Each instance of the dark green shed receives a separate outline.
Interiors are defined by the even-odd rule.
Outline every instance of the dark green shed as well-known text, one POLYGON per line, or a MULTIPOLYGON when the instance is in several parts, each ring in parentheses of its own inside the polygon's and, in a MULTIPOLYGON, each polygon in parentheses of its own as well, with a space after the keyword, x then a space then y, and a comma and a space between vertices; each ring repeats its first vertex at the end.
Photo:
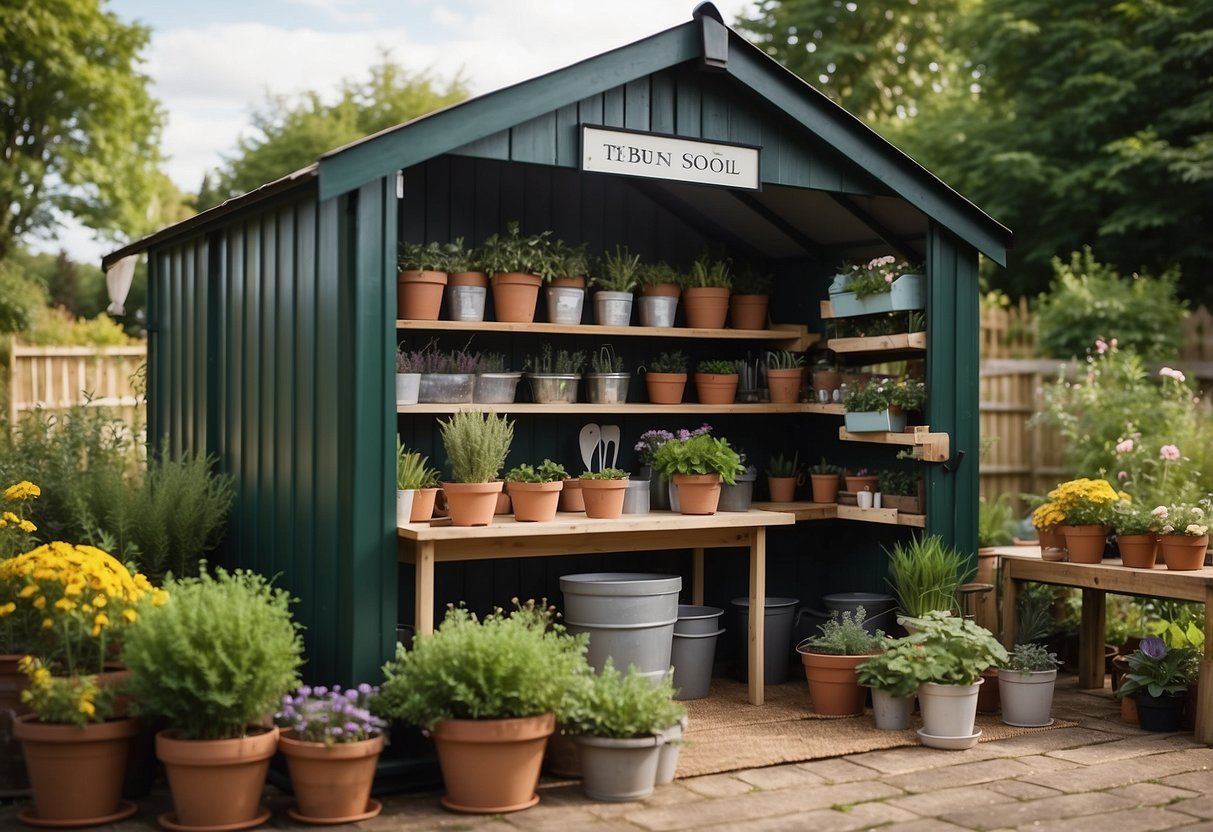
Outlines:
MULTIPOLYGON (((1003 265, 1011 234, 824 96, 725 26, 715 8, 705 2, 687 23, 547 75, 460 104, 326 153, 317 163, 110 254, 104 265, 141 250, 149 253, 149 440, 216 454, 238 485, 224 561, 275 575, 303 600, 297 612, 307 629, 309 672, 314 679, 349 681, 373 677, 393 648, 398 620, 410 620, 408 580, 398 575, 393 486, 393 453, 396 430, 419 447, 434 448, 433 417, 398 416, 392 396, 397 240, 483 239, 517 218, 528 233, 545 227, 600 252, 622 241, 649 259, 687 260, 710 242, 769 265, 779 279, 777 319, 819 325, 817 303, 838 260, 894 252, 927 264, 929 424, 950 436, 951 462, 929 467, 927 529, 971 549, 975 541, 978 428, 978 252, 1003 265), (746 190, 582 172, 580 138, 583 124, 759 147, 760 189, 746 190)), ((837 424, 815 416, 781 416, 771 432, 751 417, 732 417, 728 435, 764 448, 763 432, 819 433, 823 442, 836 441, 837 424)), ((568 451, 559 416, 520 419, 519 455, 568 451)), ((446 584, 454 601, 473 593, 472 582, 517 585, 520 569, 470 565, 446 584)), ((872 564, 851 570, 870 585, 883 572, 872 564)), ((628 430, 661 426, 632 418, 628 430)))

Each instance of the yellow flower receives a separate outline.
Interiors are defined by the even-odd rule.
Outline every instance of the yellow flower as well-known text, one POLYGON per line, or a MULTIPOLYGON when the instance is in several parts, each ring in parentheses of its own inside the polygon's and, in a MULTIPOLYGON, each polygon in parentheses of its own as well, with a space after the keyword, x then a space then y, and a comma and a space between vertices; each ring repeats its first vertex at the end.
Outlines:
POLYGON ((37 531, 36 525, 27 520, 22 520, 18 525, 22 532, 31 533, 37 531))
POLYGON ((5 511, 2 516, 4 520, 9 523, 16 524, 20 524, 21 518, 17 515, 11 511, 5 511))
POLYGON ((103 613, 98 613, 93 620, 93 626, 91 634, 95 638, 100 635, 102 628, 110 623, 108 617, 103 613))
POLYGON ((152 601, 153 606, 158 607, 163 606, 168 601, 169 597, 168 593, 164 590, 160 589, 153 590, 152 601))
POLYGON ((95 715, 95 705, 86 697, 82 697, 81 701, 79 705, 79 710, 87 716, 92 717, 95 715))
POLYGON ((68 612, 76 608, 76 603, 65 597, 66 598, 61 598, 55 602, 54 607, 59 610, 66 612, 68 612))
POLYGON ((134 623, 137 619, 137 612, 131 608, 126 608, 122 614, 124 619, 129 623, 134 623))
POLYGON ((10 601, 0 606, 0 617, 5 617, 16 611, 16 604, 10 601))
POLYGON ((22 481, 7 488, 4 493, 4 499, 9 502, 15 502, 24 501, 39 497, 41 493, 40 487, 28 481, 22 481))
POLYGON ((54 626, 54 620, 48 617, 43 619, 42 624, 42 629, 52 629, 54 626))
POLYGON ((98 608, 102 608, 106 606, 107 602, 107 597, 103 594, 99 594, 94 597, 93 602, 93 606, 98 608))
POLYGON ((18 594, 18 597, 23 599, 28 598, 34 595, 38 592, 38 585, 34 584, 25 585, 18 594))
POLYGON ((39 596, 32 601, 32 606, 36 609, 40 610, 46 607, 46 598, 43 596, 39 596))

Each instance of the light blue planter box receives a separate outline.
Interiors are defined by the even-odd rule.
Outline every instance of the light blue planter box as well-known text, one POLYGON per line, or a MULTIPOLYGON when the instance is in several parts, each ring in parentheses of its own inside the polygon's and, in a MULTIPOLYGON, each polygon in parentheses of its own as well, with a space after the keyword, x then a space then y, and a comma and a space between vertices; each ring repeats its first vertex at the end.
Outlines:
POLYGON ((890 292, 870 295, 860 300, 853 292, 842 291, 847 279, 846 275, 836 275, 829 289, 830 299, 834 318, 838 318, 887 312, 923 309, 925 305, 925 289, 923 275, 902 275, 893 281, 890 292))
POLYGON ((887 409, 882 411, 866 412, 846 412, 845 417, 845 426, 846 430, 853 433, 872 432, 890 432, 899 433, 904 432, 906 425, 906 413, 893 414, 887 409))

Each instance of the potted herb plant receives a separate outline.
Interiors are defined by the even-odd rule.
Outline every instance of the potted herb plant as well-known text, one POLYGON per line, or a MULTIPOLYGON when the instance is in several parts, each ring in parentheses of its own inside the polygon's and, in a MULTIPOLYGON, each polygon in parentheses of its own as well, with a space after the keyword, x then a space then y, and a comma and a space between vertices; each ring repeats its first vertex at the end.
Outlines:
POLYGON ((847 491, 852 497, 850 504, 854 504, 853 496, 863 491, 874 492, 879 489, 879 475, 871 472, 865 468, 860 468, 853 472, 845 469, 842 475, 847 491))
POLYGON ((526 359, 524 367, 532 392, 532 397, 536 403, 575 403, 582 371, 586 362, 586 353, 580 350, 574 351, 563 350, 555 351, 550 343, 545 342, 540 347, 539 353, 526 359))
POLYGON ((802 353, 781 350, 768 352, 766 362, 769 399, 772 403, 794 403, 800 400, 800 389, 803 378, 804 357, 802 353))
POLYGON ((664 260, 653 264, 641 264, 637 274, 641 295, 638 301, 640 326, 645 326, 670 328, 674 326, 677 308, 682 289, 682 276, 664 260))
POLYGON ((863 714, 865 694, 856 677, 856 667, 878 650, 883 632, 870 633, 862 626, 867 612, 860 606, 854 610, 832 611, 830 619, 818 627, 822 633, 805 638, 796 647, 804 666, 814 712, 825 715, 838 716, 863 714))
POLYGON ((622 469, 608 467, 598 472, 586 471, 579 476, 584 508, 588 518, 611 519, 621 516, 630 474, 622 469))
POLYGON ((562 465, 546 458, 537 467, 525 464, 516 467, 507 472, 504 479, 513 504, 515 520, 522 522, 540 522, 554 519, 564 482, 569 475, 562 465))
POLYGON ((694 375, 694 381, 698 398, 701 404, 730 404, 735 400, 739 378, 736 363, 721 359, 701 360, 694 375))
POLYGON ((771 275, 762 273, 747 265, 738 271, 733 279, 731 288, 732 292, 729 299, 730 323, 735 330, 763 330, 767 328, 767 315, 770 295, 773 279, 771 275))
POLYGON ((639 255, 632 255, 626 246, 616 245, 614 252, 608 252, 603 261, 603 275, 594 277, 589 283, 599 289, 595 294, 595 318, 598 325, 630 326, 634 292, 638 284, 639 255))
POLYGON ((1124 500, 1119 500, 1113 507, 1112 525, 1123 566, 1137 568, 1154 568, 1158 558, 1158 530, 1162 524, 1148 505, 1124 500))
POLYGON ((442 245, 436 242, 423 243, 411 243, 402 240, 399 245, 398 274, 397 317, 404 320, 418 320, 433 321, 439 318, 444 288, 447 282, 446 258, 442 245))
POLYGON ((745 472, 739 454, 729 445, 728 440, 703 432, 695 435, 690 434, 662 444, 653 455, 653 467, 668 477, 677 493, 678 510, 684 514, 714 514, 718 506, 722 481, 731 485, 735 483, 737 477, 745 472))
POLYGON ((668 478, 653 467, 652 462, 657 449, 663 444, 674 439, 674 434, 664 429, 654 429, 643 432, 633 447, 638 463, 637 478, 648 480, 650 484, 650 508, 654 510, 670 510, 668 478))
POLYGON ((651 794, 656 782, 664 732, 684 718, 685 708, 673 700, 673 691, 669 673, 657 684, 630 665, 626 674, 619 671, 609 656, 599 674, 581 675, 574 686, 568 713, 562 721, 564 731, 572 735, 579 749, 583 788, 587 796, 594 800, 613 801, 639 800, 651 794))
POLYGON ((1137 649, 1126 656, 1128 667, 1116 692, 1117 699, 1132 697, 1136 704, 1139 721, 1142 729, 1154 731, 1176 731, 1182 729, 1184 708, 1188 689, 1199 673, 1199 657, 1195 650, 1187 647, 1168 648, 1162 637, 1150 636, 1141 640, 1137 649))
POLYGON ((533 321, 542 274, 549 264, 551 251, 550 230, 537 235, 522 236, 518 221, 507 222, 505 231, 491 236, 485 240, 480 249, 480 258, 485 271, 490 274, 495 313, 497 321, 529 323, 533 321))
POLYGON ((867 383, 849 388, 843 398, 843 404, 846 409, 845 422, 846 429, 851 432, 904 432, 907 421, 906 412, 921 410, 925 402, 925 386, 921 381, 905 377, 894 380, 884 379, 873 379, 867 383))
POLYGON ((587 636, 570 636, 547 609, 531 601, 507 614, 499 609, 481 618, 461 607, 451 607, 435 633, 417 635, 410 650, 398 644, 395 658, 384 666, 385 679, 376 707, 383 716, 404 719, 431 732, 435 742, 445 788, 442 805, 459 812, 494 813, 517 811, 537 804, 536 790, 544 748, 558 717, 563 723, 571 716, 573 687, 591 670, 585 659, 587 636))
POLYGON ((522 376, 521 371, 509 371, 505 354, 493 352, 481 354, 477 363, 473 396, 473 402, 479 404, 509 404, 514 402, 518 383, 522 376))
POLYGON ((585 244, 571 246, 560 240, 555 240, 549 252, 541 276, 549 284, 545 291, 549 322, 578 326, 582 321, 586 283, 589 272, 589 259, 585 244))
POLYGON ((674 350, 660 353, 649 361, 642 369, 644 373, 647 396, 650 403, 657 404, 681 404, 687 380, 687 371, 688 363, 687 356, 681 351, 674 350))
POLYGON ((886 255, 861 263, 844 263, 829 288, 833 317, 839 318, 888 312, 921 309, 925 307, 925 286, 919 269, 890 255, 886 255))
POLYGON ((418 402, 425 403, 467 404, 474 400, 475 374, 479 368, 480 354, 464 350, 440 351, 433 341, 421 351, 412 355, 421 374, 419 381, 418 402))
POLYGON ((587 400, 593 404, 620 404, 626 402, 628 388, 631 376, 625 369, 623 358, 615 354, 614 349, 609 345, 604 345, 590 356, 591 372, 585 374, 587 400))
POLYGON ((1064 536, 1059 531, 1060 527, 1065 523, 1066 517, 1065 513, 1055 501, 1047 500, 1038 505, 1033 511, 1031 517, 1033 525, 1037 532, 1042 552, 1042 558, 1049 559, 1048 555, 1050 550, 1064 550, 1065 546, 1064 536))
POLYGON ((686 281, 683 293, 683 300, 688 327, 700 329, 723 329, 728 313, 728 303, 732 280, 730 273, 730 261, 726 259, 715 260, 705 253, 695 260, 686 281))
MULTIPOLYGON (((399 437, 397 437, 397 491, 406 490, 412 495, 408 498, 411 508, 404 522, 425 522, 432 518, 441 471, 429 465, 429 459, 419 452, 407 450, 400 445, 399 437)), ((400 510, 401 504, 398 493, 397 513, 397 524, 402 526, 400 510)))
POLYGON ((418 403, 421 374, 424 366, 424 359, 420 352, 405 350, 402 344, 397 347, 395 359, 396 370, 395 379, 395 393, 397 406, 412 405, 418 403))
POLYGON ((464 241, 461 236, 445 246, 446 268, 448 273, 447 290, 447 302, 449 318, 456 321, 483 321, 488 285, 488 279, 482 263, 480 250, 464 248, 464 241))
POLYGON ((1003 721, 1011 726, 1034 727, 1044 726, 1053 723, 1050 715, 1053 695, 1059 662, 1056 655, 1038 643, 1017 643, 1012 649, 1007 660, 998 667, 998 685, 1003 721))
POLYGON ((1071 562, 1098 563, 1103 557, 1114 514, 1114 507, 1121 497, 1110 483, 1102 479, 1080 478, 1061 483, 1048 496, 1065 514, 1065 523, 1060 527, 1071 562))
POLYGON ((766 472, 771 502, 790 502, 794 500, 796 487, 803 484, 803 473, 799 464, 797 451, 789 460, 782 452, 770 457, 767 462, 766 472))
POLYGON ((915 514, 925 514, 925 496, 922 475, 917 470, 894 469, 886 469, 879 472, 877 489, 882 493, 883 507, 897 509, 900 513, 915 514))
POLYGON ((881 640, 874 654, 856 666, 856 676, 859 684, 872 690, 873 713, 876 728, 882 730, 904 730, 909 727, 919 684, 912 666, 916 656, 899 649, 900 640, 886 638, 881 640))
POLYGON ((439 420, 441 435, 451 473, 451 479, 442 483, 452 524, 458 526, 487 525, 491 523, 498 496, 502 491, 503 483, 498 478, 513 440, 514 422, 491 411, 462 410, 453 414, 445 421, 439 420))
POLYGON ((297 685, 302 651, 300 628, 290 616, 291 595, 260 575, 244 570, 229 572, 217 567, 212 574, 204 570, 198 577, 168 580, 165 589, 170 600, 157 607, 154 598, 139 609, 139 625, 126 633, 121 656, 132 673, 129 685, 138 714, 162 717, 170 727, 156 734, 156 753, 168 771, 174 809, 160 819, 191 828, 251 826, 270 815, 260 801, 270 759, 277 748, 278 728, 258 726, 258 721, 274 710, 283 695, 297 685))
POLYGON ((377 761, 384 745, 383 730, 387 723, 372 713, 371 707, 380 689, 365 683, 347 690, 334 686, 301 687, 283 697, 277 719, 280 729, 278 747, 285 757, 296 803, 288 812, 292 819, 306 823, 323 824, 353 823, 378 816, 383 806, 370 797, 377 761))
POLYGON ((1207 498, 1194 504, 1185 503, 1168 506, 1160 506, 1154 509, 1154 514, 1161 522, 1159 529, 1159 548, 1168 570, 1189 571, 1203 569, 1208 547, 1208 519, 1210 511, 1210 502, 1207 498))
POLYGON ((915 621, 934 611, 948 612, 959 608, 956 594, 959 586, 972 578, 975 571, 968 557, 957 549, 945 543, 940 535, 920 535, 914 537, 906 544, 895 542, 892 549, 886 551, 889 556, 889 583, 898 600, 903 615, 915 621))
POLYGON ((827 504, 836 502, 840 483, 841 466, 830 464, 823 456, 819 463, 810 467, 809 471, 812 491, 812 502, 827 504))

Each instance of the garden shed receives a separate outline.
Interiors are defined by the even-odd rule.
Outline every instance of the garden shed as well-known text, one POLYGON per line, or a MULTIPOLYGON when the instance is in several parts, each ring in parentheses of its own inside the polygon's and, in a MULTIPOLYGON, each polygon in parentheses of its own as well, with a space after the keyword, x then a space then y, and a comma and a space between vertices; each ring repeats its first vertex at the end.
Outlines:
MULTIPOLYGON (((1004 265, 1010 233, 834 103, 725 26, 716 8, 704 2, 687 23, 554 72, 459 104, 328 152, 314 164, 110 254, 104 267, 144 250, 149 256, 149 442, 214 454, 235 479, 237 496, 221 561, 273 575, 301 599, 296 613, 306 628, 309 678, 345 682, 371 678, 393 649, 399 622, 413 620, 412 572, 399 566, 393 483, 396 434, 442 463, 436 423, 442 408, 398 409, 393 396, 394 350, 400 340, 419 347, 430 340, 502 351, 516 363, 543 338, 591 349, 609 341, 633 370, 656 350, 672 346, 739 359, 785 343, 803 347, 824 330, 821 302, 839 262, 889 254, 925 265, 926 339, 887 350, 876 361, 924 361, 929 432, 944 439, 925 468, 927 507, 921 527, 971 551, 975 544, 978 483, 978 256, 1004 265), (591 324, 571 333, 535 327, 460 329, 439 321, 424 325, 396 319, 396 254, 400 241, 482 241, 510 223, 586 244, 597 255, 623 243, 646 259, 688 264, 703 249, 716 246, 775 275, 771 319, 795 328, 767 341, 720 337, 660 341, 643 332, 603 335, 591 324), (717 160, 713 147, 743 150, 740 166, 717 160)), ((509 464, 552 457, 574 470, 581 424, 609 418, 622 426, 621 468, 631 465, 630 446, 644 429, 712 424, 758 464, 780 449, 861 466, 894 458, 896 446, 841 441, 839 417, 827 407, 659 406, 638 404, 612 409, 580 404, 554 412, 517 407, 515 441, 509 464)), ((770 537, 770 582, 808 598, 833 590, 883 590, 883 544, 917 531, 910 526, 835 520, 786 527, 770 537)), ((598 568, 599 555, 572 559, 476 562, 449 566, 437 575, 439 605, 464 599, 478 608, 555 592, 555 575, 598 568)), ((720 570, 709 596, 744 594, 745 572, 720 570)), ((677 551, 648 561, 669 571, 686 568, 677 551)))

